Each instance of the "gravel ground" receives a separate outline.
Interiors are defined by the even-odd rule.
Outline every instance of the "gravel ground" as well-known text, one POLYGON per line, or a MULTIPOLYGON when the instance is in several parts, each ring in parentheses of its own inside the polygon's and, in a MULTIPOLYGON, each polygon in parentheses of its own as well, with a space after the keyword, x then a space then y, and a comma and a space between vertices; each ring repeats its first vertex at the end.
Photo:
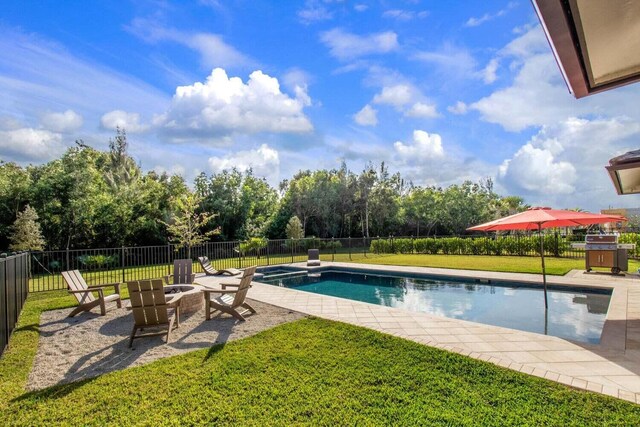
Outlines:
POLYGON ((58 384, 73 382, 110 372, 148 363, 157 359, 176 355, 249 336, 281 324, 304 318, 303 314, 255 301, 248 301, 256 310, 258 314, 247 314, 247 322, 241 322, 225 314, 205 322, 204 309, 188 317, 181 316, 180 327, 172 332, 170 344, 165 344, 165 336, 139 339, 134 340, 133 348, 128 348, 128 340, 133 324, 133 318, 131 312, 123 308, 108 311, 106 316, 100 316, 93 312, 80 314, 73 318, 66 317, 71 309, 47 311, 40 316, 40 337, 38 349, 27 386, 28 390, 35 390, 58 384))

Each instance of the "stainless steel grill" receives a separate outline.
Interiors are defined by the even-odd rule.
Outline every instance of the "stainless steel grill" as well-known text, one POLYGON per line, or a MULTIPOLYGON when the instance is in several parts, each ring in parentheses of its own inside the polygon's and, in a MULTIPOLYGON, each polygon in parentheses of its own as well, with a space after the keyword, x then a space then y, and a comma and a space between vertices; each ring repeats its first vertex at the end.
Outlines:
POLYGON ((585 252, 586 272, 591 271, 593 267, 599 267, 610 268, 612 273, 617 274, 628 269, 628 261, 627 250, 629 245, 622 245, 618 243, 618 235, 612 234, 600 235, 602 234, 588 234, 585 238, 585 252))

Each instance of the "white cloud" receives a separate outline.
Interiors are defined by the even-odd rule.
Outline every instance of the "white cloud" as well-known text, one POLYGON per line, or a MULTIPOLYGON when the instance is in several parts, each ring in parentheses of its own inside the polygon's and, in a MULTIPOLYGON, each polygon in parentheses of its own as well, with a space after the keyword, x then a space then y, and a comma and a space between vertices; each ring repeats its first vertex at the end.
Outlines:
POLYGON ((422 130, 414 130, 413 135, 413 141, 406 144, 400 141, 396 141, 394 144, 394 148, 396 153, 399 158, 408 163, 414 163, 426 160, 443 157, 444 155, 441 136, 437 134, 430 134, 422 130))
POLYGON ((492 14, 486 13, 479 18, 471 17, 466 21, 465 26, 468 27, 475 27, 483 24, 496 18, 503 16, 511 9, 518 5, 516 2, 510 2, 506 8, 502 9, 497 12, 492 14))
POLYGON ((635 148, 637 139, 640 134, 640 122, 628 118, 602 119, 588 119, 572 117, 545 126, 510 158, 504 161, 500 168, 497 182, 511 193, 525 195, 530 202, 560 207, 580 207, 592 210, 598 210, 610 204, 616 205, 622 202, 615 193, 604 167, 608 159, 635 148))
POLYGON ((436 106, 432 104, 428 104, 420 102, 416 102, 410 109, 405 112, 405 115, 409 117, 420 118, 435 118, 439 117, 436 106))
POLYGON ((383 12, 383 18, 390 18, 395 19, 399 21, 410 21, 417 18, 422 19, 427 17, 429 13, 426 11, 416 11, 397 9, 393 9, 383 12))
POLYGON ((362 36, 346 32, 342 29, 336 28, 322 33, 320 37, 321 41, 329 47, 331 55, 342 60, 347 60, 373 54, 382 54, 391 52, 395 50, 399 47, 396 33, 392 31, 381 32, 362 36))
POLYGON ((70 109, 63 112, 55 112, 47 113, 43 115, 40 122, 45 129, 55 132, 63 133, 67 133, 75 131, 82 127, 83 121, 83 117, 70 109))
POLYGON ((323 21, 330 20, 333 18, 333 13, 327 9, 327 7, 317 1, 307 0, 305 4, 305 7, 297 12, 298 17, 302 23, 307 24, 323 21))
POLYGON ((498 58, 494 58, 490 60, 490 61, 484 69, 482 73, 483 73, 483 77, 484 83, 489 84, 494 83, 497 78, 496 74, 499 64, 498 58))
POLYGON ((411 102, 414 96, 413 88, 408 85, 402 84, 392 86, 387 86, 383 87, 381 92, 375 95, 372 102, 378 104, 385 104, 395 106, 393 107, 399 108, 411 102))
POLYGON ((218 67, 235 67, 252 64, 252 61, 246 56, 224 41, 222 37, 218 35, 205 33, 198 33, 184 38, 184 44, 199 52, 201 56, 203 65, 209 68, 218 67))
POLYGON ((198 32, 187 32, 165 27, 152 20, 140 18, 135 18, 127 28, 130 32, 149 43, 156 43, 162 41, 169 41, 186 46, 196 51, 200 54, 202 65, 208 68, 220 67, 227 68, 253 65, 254 61, 224 41, 223 37, 217 34, 198 32))
POLYGON ((0 152, 5 160, 14 160, 20 162, 42 162, 50 160, 60 156, 66 148, 62 141, 61 135, 47 130, 28 128, 13 129, 15 130, 0 131, 0 152))
POLYGON ((468 108, 466 104, 467 103, 465 103, 461 101, 457 101, 455 105, 447 107, 447 110, 452 113, 458 115, 463 115, 467 113, 468 108))
POLYGON ((513 158, 504 161, 499 170, 499 179, 506 187, 529 193, 537 193, 546 195, 571 194, 575 189, 574 185, 577 179, 576 169, 571 163, 557 160, 551 150, 534 147, 531 143, 527 143, 516 152, 513 158))
POLYGON ((454 75, 461 78, 477 77, 477 72, 476 70, 477 62, 467 49, 456 46, 446 42, 440 49, 433 51, 421 51, 413 55, 411 59, 417 60, 437 67, 440 72, 449 76, 454 75))
POLYGON ((282 133, 305 133, 313 130, 312 124, 304 114, 303 109, 306 104, 306 99, 293 98, 281 92, 278 80, 265 74, 261 71, 254 71, 245 85, 239 77, 229 78, 224 69, 216 68, 204 83, 197 82, 189 86, 181 86, 177 88, 169 110, 154 120, 155 124, 163 127, 165 131, 177 139, 192 138, 211 140, 218 137, 235 133, 248 134, 263 132, 282 133))
POLYGON ((210 167, 213 172, 217 173, 235 168, 241 171, 252 169, 255 176, 265 177, 270 182, 277 182, 279 175, 280 160, 278 151, 270 147, 266 144, 262 144, 258 149, 252 150, 240 151, 228 154, 226 156, 218 157, 214 156, 209 158, 208 162, 210 167))
POLYGON ((308 86, 311 79, 308 73, 298 68, 292 68, 284 74, 282 79, 285 86, 286 87, 295 94, 296 98, 302 102, 306 106, 312 105, 311 99, 308 93, 308 86))
POLYGON ((354 115, 354 119, 356 123, 362 126, 376 126, 378 122, 377 117, 377 111, 368 104, 367 103, 360 111, 354 115))
POLYGON ((136 113, 131 113, 120 110, 114 110, 103 115, 101 119, 101 125, 104 129, 113 130, 117 128, 125 129, 129 133, 137 133, 144 132, 149 129, 149 125, 144 124, 140 122, 140 114, 136 113))
POLYGON ((363 12, 367 10, 368 9, 368 5, 364 4, 357 4, 354 6, 354 10, 355 10, 358 12, 363 12))

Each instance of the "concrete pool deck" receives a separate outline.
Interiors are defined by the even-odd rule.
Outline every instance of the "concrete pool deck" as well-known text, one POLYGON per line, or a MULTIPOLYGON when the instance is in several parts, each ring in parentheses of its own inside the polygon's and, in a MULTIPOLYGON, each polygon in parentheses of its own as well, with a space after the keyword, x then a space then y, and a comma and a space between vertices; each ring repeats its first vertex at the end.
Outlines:
MULTIPOLYGON (((254 282, 248 296, 253 299, 310 315, 357 325, 492 363, 503 367, 544 378, 578 388, 612 396, 640 404, 640 278, 636 276, 615 276, 599 273, 586 273, 575 270, 566 275, 548 277, 549 285, 609 288, 613 291, 600 343, 596 345, 574 342, 561 338, 415 312, 254 282)), ((541 276, 536 274, 505 273, 434 268, 322 262, 322 267, 336 266, 357 270, 429 274, 449 277, 541 283, 541 276)), ((196 283, 213 286, 222 281, 230 281, 229 277, 207 277, 198 275, 196 283)), ((289 266, 307 268, 305 263, 289 264, 289 266)))

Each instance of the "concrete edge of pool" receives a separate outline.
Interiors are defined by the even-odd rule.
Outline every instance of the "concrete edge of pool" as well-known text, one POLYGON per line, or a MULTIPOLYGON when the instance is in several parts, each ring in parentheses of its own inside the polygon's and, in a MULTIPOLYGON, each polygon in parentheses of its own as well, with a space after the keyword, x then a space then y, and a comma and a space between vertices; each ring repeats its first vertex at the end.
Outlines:
MULTIPOLYGON (((558 287, 605 288, 612 290, 611 300, 601 338, 600 344, 585 344, 545 335, 420 313, 263 284, 258 281, 248 294, 250 298, 307 314, 367 327, 417 342, 483 360, 511 369, 559 382, 580 389, 588 390, 640 403, 640 279, 619 277, 573 271, 567 275, 550 277, 548 282, 558 287)), ((316 271, 336 267, 365 272, 390 274, 394 272, 462 279, 473 278, 503 282, 540 283, 540 275, 415 267, 323 262, 321 267, 307 267, 305 263, 283 264, 301 270, 316 271)), ((196 282, 213 285, 221 279, 198 277, 196 282)))

